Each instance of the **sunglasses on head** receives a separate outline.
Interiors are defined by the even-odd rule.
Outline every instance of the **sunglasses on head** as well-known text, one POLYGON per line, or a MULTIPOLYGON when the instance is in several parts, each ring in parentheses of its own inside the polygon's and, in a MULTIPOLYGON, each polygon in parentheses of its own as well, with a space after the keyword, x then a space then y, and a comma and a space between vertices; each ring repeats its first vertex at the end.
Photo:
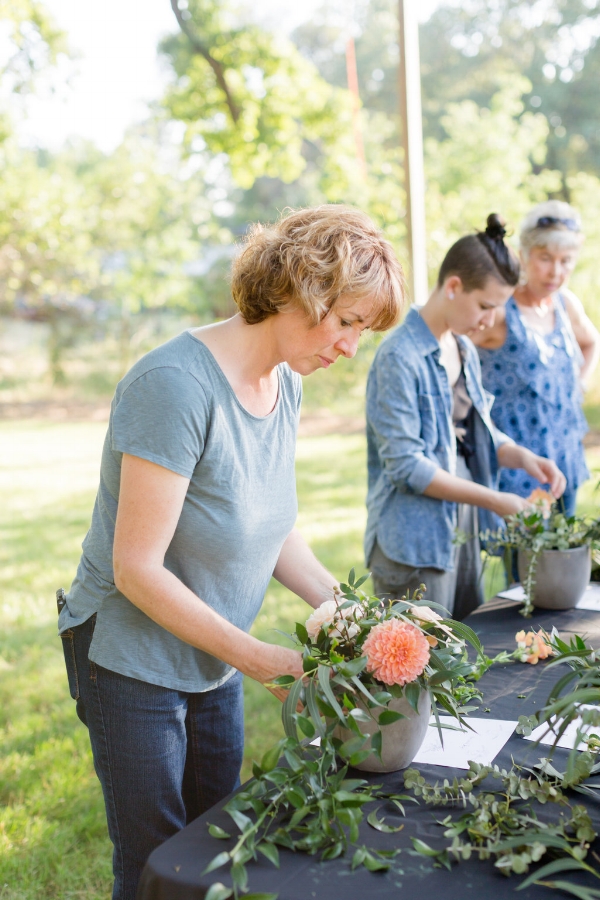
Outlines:
POLYGON ((548 228, 560 224, 573 231, 579 231, 579 226, 576 220, 571 218, 564 219, 562 218, 548 216, 544 216, 539 218, 536 224, 536 228, 548 228))

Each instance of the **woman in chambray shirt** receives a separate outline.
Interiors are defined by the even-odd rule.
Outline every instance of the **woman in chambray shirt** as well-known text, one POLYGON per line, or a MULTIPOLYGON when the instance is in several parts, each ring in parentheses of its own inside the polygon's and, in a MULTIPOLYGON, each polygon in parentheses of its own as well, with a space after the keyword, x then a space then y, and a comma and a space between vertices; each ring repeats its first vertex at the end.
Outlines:
POLYGON ((498 216, 490 215, 485 231, 461 238, 450 249, 443 262, 435 288, 423 308, 412 307, 405 321, 380 345, 369 374, 367 387, 368 509, 365 551, 377 594, 400 596, 426 583, 428 599, 445 607, 455 618, 462 619, 482 601, 478 531, 498 524, 494 517, 511 515, 527 507, 526 499, 496 490, 498 467, 523 468, 541 483, 548 484, 555 497, 562 495, 566 481, 555 463, 517 445, 491 422, 489 397, 483 389, 477 352, 469 336, 493 324, 497 309, 504 307, 519 276, 519 262, 503 241, 505 230, 498 216), (466 538, 457 546, 454 536, 457 528, 466 538))

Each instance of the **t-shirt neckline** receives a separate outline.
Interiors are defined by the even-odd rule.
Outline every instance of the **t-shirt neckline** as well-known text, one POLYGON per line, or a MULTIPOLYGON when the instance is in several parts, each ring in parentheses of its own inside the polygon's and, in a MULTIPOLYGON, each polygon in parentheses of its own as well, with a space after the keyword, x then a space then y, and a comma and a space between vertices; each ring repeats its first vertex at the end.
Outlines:
POLYGON ((273 409, 264 416, 258 416, 249 411, 240 401, 232 386, 212 352, 207 345, 193 334, 191 329, 187 329, 184 333, 203 348, 211 363, 239 408, 242 412, 252 419, 261 422, 267 421, 277 413, 280 404, 281 396, 281 380, 279 366, 277 366, 278 389, 277 396, 273 409))

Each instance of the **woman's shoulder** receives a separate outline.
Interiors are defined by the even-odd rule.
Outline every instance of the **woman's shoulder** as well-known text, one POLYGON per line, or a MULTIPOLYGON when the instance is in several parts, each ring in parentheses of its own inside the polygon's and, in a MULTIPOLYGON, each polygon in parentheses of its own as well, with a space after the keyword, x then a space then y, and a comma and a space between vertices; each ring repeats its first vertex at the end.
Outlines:
POLYGON ((119 383, 115 395, 117 400, 125 394, 143 390, 145 394, 154 390, 158 397, 176 392, 179 396, 183 394, 198 395, 198 383, 206 390, 207 379, 204 374, 212 371, 208 351, 186 331, 148 352, 137 361, 119 383))

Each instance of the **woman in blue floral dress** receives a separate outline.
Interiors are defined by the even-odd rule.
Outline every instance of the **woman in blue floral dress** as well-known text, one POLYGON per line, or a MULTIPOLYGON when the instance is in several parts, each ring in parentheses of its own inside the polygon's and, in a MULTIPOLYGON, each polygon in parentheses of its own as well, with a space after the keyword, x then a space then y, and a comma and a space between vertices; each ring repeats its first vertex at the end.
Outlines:
MULTIPOLYGON (((523 222, 520 238, 523 279, 504 308, 498 310, 493 324, 472 339, 478 345, 484 387, 496 397, 491 414, 496 426, 520 444, 537 454, 554 460, 567 479, 567 488, 560 502, 568 516, 575 513, 577 489, 588 476, 582 441, 587 425, 581 406, 583 389, 598 360, 600 336, 575 295, 566 289, 565 284, 574 267, 582 240, 579 217, 572 207, 560 201, 548 201, 533 208, 523 222)), ((518 469, 501 469, 500 490, 526 497, 540 484, 526 472, 518 469)))

